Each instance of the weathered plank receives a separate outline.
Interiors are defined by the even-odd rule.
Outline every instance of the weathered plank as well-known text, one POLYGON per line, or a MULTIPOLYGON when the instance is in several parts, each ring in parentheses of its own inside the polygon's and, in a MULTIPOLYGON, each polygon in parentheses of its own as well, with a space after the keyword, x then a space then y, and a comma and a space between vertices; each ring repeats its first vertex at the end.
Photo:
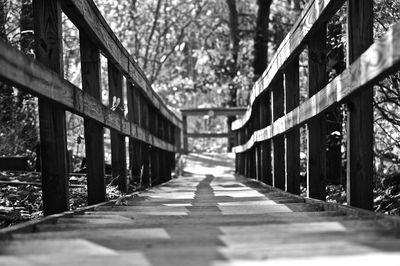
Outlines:
MULTIPOLYGON (((373 87, 367 87, 361 92, 348 100, 347 129, 348 138, 347 139, 347 201, 349 205, 372 210, 373 208, 373 145, 374 140, 373 133, 373 125, 374 121, 373 108, 373 87)), ((369 46, 373 41, 373 0, 362 1, 348 0, 348 64, 354 62, 369 46)))
MULTIPOLYGON (((43 211, 45 215, 49 215, 65 211, 69 209, 69 193, 68 188, 69 182, 67 173, 68 171, 67 158, 66 125, 65 110, 47 99, 39 98, 39 115, 40 133, 41 161, 43 202, 43 211)), ((63 76, 62 41, 61 9, 59 1, 45 0, 33 0, 34 18, 35 42, 35 49, 36 59, 44 65, 52 69, 59 75, 63 76)), ((1 64, 6 72, 8 66, 1 64)), ((10 58, 12 61, 16 58, 10 58)))
POLYGON ((92 96, 84 92, 69 82, 63 79, 56 73, 34 60, 27 57, 19 51, 3 41, 0 40, 0 77, 19 89, 26 90, 33 94, 49 100, 63 106, 70 111, 86 118, 90 118, 98 122, 111 129, 120 130, 124 130, 123 134, 147 143, 151 145, 162 145, 157 147, 161 149, 166 149, 172 151, 177 149, 170 144, 162 141, 155 137, 151 139, 149 132, 135 124, 131 123, 129 129, 129 121, 112 111, 92 96), (154 138, 158 144, 153 143, 154 138))
POLYGON ((380 39, 369 48, 340 75, 335 78, 321 90, 292 111, 280 118, 271 125, 257 131, 249 138, 247 142, 234 148, 234 152, 238 153, 243 152, 252 147, 254 142, 263 141, 269 139, 278 134, 282 134, 291 129, 302 125, 309 120, 332 107, 344 102, 353 95, 363 91, 363 89, 373 84, 382 78, 398 70, 400 63, 400 23, 392 26, 390 30, 380 39))
MULTIPOLYGON (((102 124, 91 119, 85 118, 84 121, 84 126, 86 161, 87 184, 88 198, 88 204, 91 205, 106 201, 105 171, 104 162, 104 130, 102 124)), ((80 43, 81 65, 82 87, 83 91, 91 95, 98 100, 101 101, 101 94, 100 59, 100 50, 87 38, 85 34, 80 33, 80 43)))
POLYGON ((62 1, 63 5, 62 8, 65 13, 78 28, 83 29, 107 56, 112 62, 117 64, 117 68, 132 82, 133 82, 139 86, 148 100, 169 120, 179 127, 181 126, 181 121, 172 111, 168 109, 161 99, 152 89, 149 82, 134 60, 120 42, 102 16, 92 0, 68 0, 62 1))
POLYGON ((329 0, 317 1, 315 0, 310 2, 303 12, 299 19, 282 42, 267 68, 260 79, 254 84, 250 97, 250 105, 246 113, 242 118, 235 121, 232 125, 232 130, 236 130, 246 124, 252 114, 252 110, 251 106, 255 100, 263 91, 267 90, 277 74, 285 68, 292 58, 296 56, 301 52, 303 44, 312 36, 313 32, 320 28, 321 24, 329 20, 334 13, 342 6, 345 1, 343 0, 329 0))

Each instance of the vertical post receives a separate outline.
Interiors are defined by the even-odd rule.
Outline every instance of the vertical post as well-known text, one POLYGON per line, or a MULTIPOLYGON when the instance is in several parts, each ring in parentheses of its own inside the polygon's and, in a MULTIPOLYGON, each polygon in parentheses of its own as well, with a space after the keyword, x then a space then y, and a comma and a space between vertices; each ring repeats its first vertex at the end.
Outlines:
MULTIPOLYGON (((260 144, 258 141, 254 146, 255 167, 255 179, 259 181, 261 181, 261 165, 260 161, 261 159, 260 157, 261 153, 260 144)), ((258 100, 255 106, 254 113, 254 119, 255 127, 255 131, 259 130, 261 127, 260 115, 261 105, 261 100, 258 100)))
MULTIPOLYGON (((295 128, 285 134, 285 177, 286 191, 295 194, 300 195, 300 140, 299 129, 295 128)), ((299 105, 299 59, 297 55, 293 60, 287 67, 285 73, 285 113, 289 113, 291 111, 299 105)))
MULTIPOLYGON (((350 99, 348 105, 348 115, 347 132, 348 136, 347 145, 347 201, 349 205, 372 210, 373 206, 373 104, 373 90, 371 86, 370 88, 364 90, 350 99)), ((348 0, 348 64, 350 64, 372 44, 373 40, 373 0, 348 0)))
MULTIPOLYGON (((118 181, 118 189, 121 191, 126 192, 128 186, 127 182, 126 169, 126 155, 125 136, 119 133, 114 130, 111 130, 111 145, 112 167, 112 172, 113 178, 117 177, 118 181)), ((111 105, 114 97, 121 99, 120 100, 120 105, 116 108, 116 112, 124 116, 123 109, 120 107, 123 106, 123 102, 122 88, 123 78, 121 73, 109 60, 108 65, 109 94, 110 104, 111 105)))
MULTIPOLYGON (((150 165, 150 146, 146 143, 142 143, 142 153, 141 155, 143 167, 143 182, 144 186, 151 186, 150 165)), ((149 107, 148 102, 144 99, 143 95, 140 95, 141 116, 140 119, 142 128, 149 130, 149 107)))
MULTIPOLYGON (((307 191, 308 197, 323 200, 326 198, 326 120, 325 113, 311 120, 307 125, 308 133, 308 141, 307 180, 307 191)), ((309 97, 317 93, 327 83, 328 79, 326 68, 326 52, 327 33, 326 24, 323 24, 318 32, 316 32, 314 37, 310 39, 308 46, 309 70, 309 97)))
MULTIPOLYGON (((151 168, 150 167, 151 174, 151 179, 152 185, 155 185, 159 183, 159 178, 158 157, 158 149, 152 145, 150 155, 150 160, 151 168)), ((149 123, 150 129, 150 133, 154 135, 157 135, 158 127, 158 118, 155 112, 155 109, 152 107, 153 108, 149 108, 149 121, 151 121, 150 125, 149 123)))
MULTIPOLYGON (((130 138, 129 141, 129 149, 130 165, 131 173, 133 180, 137 182, 142 187, 141 172, 142 163, 141 154, 141 150, 142 144, 140 141, 130 138)), ((128 120, 140 126, 140 104, 139 97, 137 89, 131 82, 127 82, 127 92, 128 114, 128 120)))
MULTIPOLYGON (((87 178, 88 204, 90 205, 102 202, 106 200, 105 178, 104 157, 104 130, 101 124, 93 120, 84 118, 84 125, 86 160, 87 178)), ((80 32, 81 71, 82 79, 82 87, 84 91, 92 96, 101 102, 101 94, 100 59, 100 51, 89 38, 85 34, 80 32)))
MULTIPOLYGON (((285 154, 284 135, 278 135, 272 139, 272 152, 273 182, 273 186, 279 188, 283 190, 285 189, 285 154)), ((276 122, 275 121, 279 118, 284 115, 284 95, 283 78, 280 74, 276 80, 273 84, 271 94, 272 92, 272 121, 276 122)))
POLYGON ((182 118, 183 126, 183 153, 188 154, 188 145, 187 128, 187 116, 185 115, 184 114, 182 118))
MULTIPOLYGON (((271 155, 271 140, 267 140, 262 142, 260 146, 261 154, 260 153, 261 159, 260 158, 261 168, 261 175, 262 179, 261 181, 269 185, 272 185, 272 171, 271 164, 272 160, 271 155)), ((271 106, 270 93, 265 93, 265 95, 261 96, 260 103, 260 124, 262 128, 266 127, 271 124, 271 106)))
MULTIPOLYGON (((66 125, 65 110, 59 106, 43 98, 39 98, 39 113, 42 177, 43 205, 44 216, 65 211, 69 209, 69 188, 67 170, 67 162, 66 125)), ((33 0, 34 15, 35 51, 37 60, 63 77, 62 32, 60 0, 33 0)))
MULTIPOLYGON (((245 151, 244 153, 243 151, 244 161, 244 175, 245 177, 249 177, 249 155, 248 157, 249 151, 245 151)), ((249 138, 249 126, 247 123, 244 128, 244 138, 246 142, 249 138)))

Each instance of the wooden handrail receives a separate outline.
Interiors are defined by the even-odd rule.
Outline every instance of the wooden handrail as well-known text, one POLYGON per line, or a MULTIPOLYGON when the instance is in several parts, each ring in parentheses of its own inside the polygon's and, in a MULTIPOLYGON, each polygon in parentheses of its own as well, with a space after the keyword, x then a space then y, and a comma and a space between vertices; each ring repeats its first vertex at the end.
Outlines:
POLYGON ((252 89, 250 96, 250 101, 248 109, 243 117, 237 120, 232 123, 232 130, 237 130, 243 127, 249 120, 252 114, 252 106, 256 99, 262 94, 271 89, 270 86, 278 74, 283 71, 283 70, 292 59, 301 52, 301 48, 314 31, 320 27, 322 23, 327 21, 343 4, 346 0, 327 0, 321 1, 313 0, 308 3, 298 20, 287 35, 278 48, 273 58, 261 77, 257 80, 252 89))
POLYGON ((121 191, 127 192, 129 180, 127 174, 125 137, 129 137, 129 167, 132 176, 143 186, 149 186, 169 180, 175 165, 175 154, 180 148, 180 137, 182 133, 182 120, 167 107, 153 90, 143 72, 112 31, 92 0, 33 0, 36 59, 31 59, 4 41, 0 41, 0 78, 8 84, 31 93, 39 98, 39 110, 43 204, 44 214, 48 215, 68 210, 69 206, 65 110, 84 117, 87 174, 88 204, 95 204, 106 200, 104 164, 104 126, 110 129, 113 178, 118 180, 118 186, 121 191), (63 78, 62 35, 61 14, 62 10, 79 30, 81 59, 82 90, 63 78), (128 113, 126 119, 122 110, 103 105, 101 99, 100 52, 106 57, 108 65, 108 82, 110 98, 116 97, 124 104, 123 78, 126 78, 128 113))
POLYGON ((97 44, 106 57, 115 63, 116 65, 130 81, 139 86, 146 97, 165 117, 179 127, 182 127, 182 122, 178 116, 166 107, 165 103, 161 99, 158 94, 153 91, 148 80, 143 72, 139 67, 134 59, 123 46, 109 26, 92 0, 61 0, 63 11, 74 24, 81 30, 85 31, 95 44, 97 44))
POLYGON ((292 111, 279 118, 270 125, 254 132, 246 144, 236 146, 232 149, 236 153, 242 153, 252 148, 255 143, 264 141, 285 133, 297 127, 301 126, 308 121, 321 114, 329 108, 334 108, 337 104, 344 103, 352 94, 360 91, 367 86, 398 70, 400 62, 400 50, 397 48, 400 47, 400 23, 395 25, 382 37, 377 41, 340 75, 334 79, 321 90, 292 111))
POLYGON ((354 206, 369 209, 373 206, 373 84, 393 72, 399 70, 400 60, 400 24, 395 25, 379 40, 373 43, 373 0, 364 1, 352 0, 342 1, 324 0, 310 2, 304 10, 300 18, 279 47, 269 66, 253 87, 250 99, 250 105, 244 116, 233 123, 232 128, 238 145, 233 150, 236 154, 236 171, 244 176, 256 179, 295 194, 300 194, 300 140, 299 127, 306 124, 307 149, 306 154, 306 176, 307 196, 322 200, 326 198, 327 174, 340 176, 342 172, 332 171, 333 167, 341 169, 342 160, 340 150, 335 152, 327 149, 327 119, 326 115, 336 115, 338 105, 347 104, 347 127, 346 134, 347 156, 346 160, 347 204, 354 206), (328 83, 327 62, 327 23, 346 1, 347 3, 347 69, 328 83), (299 105, 299 55, 306 49, 308 53, 308 99, 299 105))

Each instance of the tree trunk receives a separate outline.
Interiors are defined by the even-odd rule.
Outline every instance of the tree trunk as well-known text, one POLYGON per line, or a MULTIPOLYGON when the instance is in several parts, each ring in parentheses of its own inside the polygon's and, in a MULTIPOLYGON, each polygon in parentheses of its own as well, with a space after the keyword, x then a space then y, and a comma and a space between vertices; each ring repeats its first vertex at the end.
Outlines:
MULTIPOLYGON (((239 51, 239 44, 240 40, 239 33, 239 24, 238 13, 236 4, 236 0, 225 0, 228 6, 229 12, 229 19, 230 31, 232 47, 231 53, 232 57, 229 63, 229 75, 231 78, 233 80, 237 73, 237 63, 239 51)), ((237 88, 233 82, 229 85, 229 100, 227 104, 229 107, 233 107, 237 106, 237 101, 236 97, 237 93, 237 88)), ((228 132, 231 132, 231 126, 232 122, 236 120, 236 116, 229 116, 227 118, 228 132)), ((234 138, 229 136, 228 143, 228 151, 231 151, 234 144, 234 138)))
POLYGON ((259 78, 268 65, 268 44, 269 34, 268 30, 269 22, 270 8, 273 0, 257 0, 258 8, 256 26, 256 30, 255 28, 256 34, 254 40, 254 60, 253 64, 255 77, 255 80, 259 78))

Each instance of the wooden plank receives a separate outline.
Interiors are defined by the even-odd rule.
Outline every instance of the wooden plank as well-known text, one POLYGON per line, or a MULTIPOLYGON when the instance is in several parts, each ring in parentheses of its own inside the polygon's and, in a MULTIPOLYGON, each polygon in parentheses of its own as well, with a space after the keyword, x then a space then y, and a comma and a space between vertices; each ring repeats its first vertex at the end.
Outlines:
MULTIPOLYGON (((313 198, 323 200, 325 200, 326 194, 326 119, 325 115, 320 115, 307 123, 307 196, 313 198)), ((308 47, 309 80, 309 96, 312 96, 325 86, 328 81, 327 65, 326 67, 327 60, 326 56, 327 52, 327 29, 325 24, 309 42, 308 47)))
MULTIPOLYGON (((129 124, 128 121, 105 106, 94 97, 84 92, 49 69, 36 61, 29 58, 16 49, 5 42, 0 41, 0 77, 19 89, 27 91, 41 98, 47 99, 60 105, 68 110, 85 118, 90 118, 101 123, 105 126, 111 129, 120 130, 126 128, 123 124, 129 124)), ((131 128, 138 129, 123 133, 131 137, 147 143, 153 145, 152 139, 144 128, 139 128, 136 124, 131 124, 131 128)), ((157 143, 163 146, 156 146, 161 149, 167 149, 174 152, 176 148, 165 142, 160 140, 157 143)))
MULTIPOLYGON (((347 140, 347 201, 349 205, 371 210, 373 209, 373 143, 374 139, 373 134, 373 87, 368 87, 358 94, 350 98, 348 103, 347 140)), ((373 0, 362 1, 348 0, 348 63, 350 64, 356 60, 369 46, 373 41, 373 0)))
MULTIPOLYGON (((300 195, 300 136, 299 129, 295 128, 285 134, 285 177, 286 191, 295 194, 300 195)), ((300 92, 299 83, 299 58, 295 57, 292 62, 288 64, 285 73, 285 114, 291 111, 299 105, 299 90, 300 92)))
MULTIPOLYGON (((125 136, 114 130, 110 130, 111 142, 111 150, 112 170, 112 174, 113 178, 118 180, 118 189, 123 192, 127 192, 128 182, 126 172, 126 153, 125 136)), ((116 68, 114 64, 109 61, 108 64, 108 73, 109 95, 110 108, 116 108, 115 112, 123 116, 123 111, 122 109, 124 100, 122 91, 123 89, 123 77, 121 72, 116 68), (117 107, 112 105, 119 101, 121 102, 117 107)))
MULTIPOLYGON (((281 136, 275 136, 272 140, 272 166, 273 182, 273 186, 285 190, 285 151, 284 138, 281 134, 281 136)), ((274 121, 283 115, 284 115, 284 97, 283 76, 281 75, 277 77, 277 80, 272 84, 273 90, 271 91, 272 107, 272 121, 274 121)))
POLYGON ((284 133, 294 127, 299 127, 311 119, 332 107, 336 107, 338 103, 343 103, 351 96, 363 91, 364 89, 378 81, 384 77, 398 70, 400 63, 400 23, 392 26, 390 30, 380 39, 377 41, 345 70, 342 74, 338 76, 321 90, 292 111, 275 121, 273 125, 268 126, 256 132, 242 145, 234 147, 234 152, 243 152, 250 148, 253 144, 257 135, 257 142, 270 139, 274 136, 284 133))
POLYGON ((246 112, 247 108, 243 107, 231 107, 229 108, 184 108, 179 111, 183 114, 181 115, 192 116, 201 116, 208 115, 212 114, 212 116, 229 116, 242 115, 246 112))
MULTIPOLYGON (((65 211, 69 209, 68 172, 67 158, 66 125, 65 110, 61 107, 46 99, 39 98, 39 109, 40 141, 42 181, 43 203, 43 209, 44 215, 49 215, 65 211)), ((43 0, 33 0, 35 41, 35 49, 36 59, 44 65, 50 68, 62 77, 63 73, 62 44, 62 37, 61 10, 59 1, 43 0)))
POLYGON ((117 65, 116 67, 132 82, 138 85, 148 100, 169 120, 179 127, 182 125, 180 119, 170 110, 166 106, 161 99, 152 89, 149 82, 142 71, 134 60, 120 42, 102 16, 92 0, 69 0, 65 1, 62 1, 63 5, 62 7, 64 12, 77 27, 85 32, 101 49, 103 53, 107 55, 107 58, 117 65))
MULTIPOLYGON (((85 118, 84 121, 84 126, 86 161, 88 201, 89 205, 97 204, 106 200, 105 172, 104 157, 104 130, 102 124, 91 119, 85 118)), ((85 34, 80 33, 80 43, 81 65, 82 87, 84 92, 88 93, 101 102, 101 94, 100 59, 100 50, 89 40, 85 34)))
POLYGON ((320 28, 321 24, 328 21, 331 17, 331 15, 338 11, 345 1, 343 0, 325 0, 323 1, 311 1, 302 13, 302 14, 291 30, 282 42, 267 68, 260 79, 254 84, 250 97, 250 106, 244 116, 240 119, 235 121, 232 125, 232 130, 236 130, 246 124, 250 117, 252 112, 251 107, 257 97, 264 91, 268 89, 277 74, 283 71, 292 58, 296 56, 301 52, 303 44, 311 38, 312 38, 313 32, 320 28))

